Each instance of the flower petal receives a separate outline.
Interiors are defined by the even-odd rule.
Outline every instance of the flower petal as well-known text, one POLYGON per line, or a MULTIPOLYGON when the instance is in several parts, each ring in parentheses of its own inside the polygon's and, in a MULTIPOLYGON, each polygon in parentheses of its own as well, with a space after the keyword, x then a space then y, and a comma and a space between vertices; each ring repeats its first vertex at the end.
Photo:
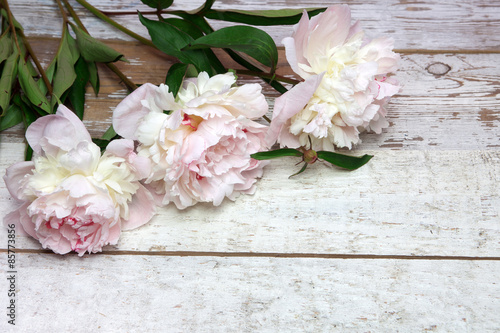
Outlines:
POLYGON ((275 100, 273 116, 268 133, 266 137, 266 143, 270 148, 279 138, 280 134, 284 128, 285 123, 291 118, 302 110, 307 104, 320 84, 323 77, 323 74, 312 76, 305 81, 298 84, 290 90, 275 100))
POLYGON ((122 230, 129 230, 134 229, 141 226, 150 221, 150 219, 154 216, 155 210, 155 201, 152 194, 141 184, 139 188, 132 199, 132 201, 129 205, 129 219, 125 221, 122 221, 122 230))
POLYGON ((77 146, 80 141, 91 141, 90 135, 85 127, 78 117, 73 112, 63 105, 59 105, 56 115, 49 115, 39 118, 29 126, 26 132, 26 138, 29 144, 38 155, 46 154, 56 156, 59 150, 68 151, 77 146))
POLYGON ((135 133, 140 123, 140 121, 149 111, 149 109, 143 106, 141 102, 143 100, 154 95, 157 89, 157 87, 150 83, 146 83, 138 88, 119 103, 113 112, 113 127, 118 134, 127 139, 136 139, 135 133))
POLYGON ((27 182, 27 177, 32 174, 35 167, 33 161, 26 161, 24 162, 19 162, 7 168, 6 173, 4 177, 4 181, 9 192, 15 199, 20 200, 27 200, 26 196, 23 192, 24 188, 24 183, 27 182))

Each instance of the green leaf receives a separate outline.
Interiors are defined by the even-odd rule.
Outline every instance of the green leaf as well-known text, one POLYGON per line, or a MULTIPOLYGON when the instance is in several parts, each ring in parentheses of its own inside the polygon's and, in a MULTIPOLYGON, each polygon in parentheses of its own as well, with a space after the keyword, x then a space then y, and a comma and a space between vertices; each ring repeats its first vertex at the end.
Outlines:
MULTIPOLYGON (((19 22, 13 17, 13 24, 16 29, 23 30, 23 28, 19 22)), ((3 16, 6 22, 9 22, 9 18, 7 12, 2 8, 0 12, 1 12, 1 16, 3 16)))
POLYGON ((265 160, 283 157, 288 156, 303 156, 303 153, 295 149, 285 148, 281 149, 280 149, 269 151, 256 153, 249 155, 253 158, 257 160, 265 160))
POLYGON ((39 76, 39 74, 35 68, 35 67, 31 61, 32 60, 28 60, 28 53, 23 38, 19 35, 21 34, 16 34, 17 36, 18 44, 20 48, 22 58, 26 59, 26 64, 30 74, 34 78, 39 76))
POLYGON ((182 49, 195 40, 192 37, 171 24, 164 22, 150 20, 144 17, 139 13, 140 22, 148 29, 152 41, 157 48, 163 52, 176 58, 183 63, 193 64, 199 72, 206 71, 209 75, 213 75, 214 71, 210 62, 205 53, 201 50, 189 50, 183 51, 182 49))
POLYGON ((65 35, 65 39, 64 42, 66 43, 69 50, 72 58, 71 58, 73 63, 76 63, 80 57, 80 54, 76 40, 72 37, 70 33, 66 31, 65 35))
POLYGON ((12 41, 9 35, 10 34, 4 33, 0 38, 0 66, 3 61, 4 61, 11 55, 13 50, 12 45, 12 41))
POLYGON ((183 19, 177 18, 167 18, 162 21, 162 22, 167 23, 175 27, 191 36, 194 39, 204 36, 203 32, 198 26, 191 22, 183 19))
POLYGON ((95 95, 97 96, 99 92, 100 86, 100 82, 98 74, 98 70, 95 62, 87 62, 88 69, 89 73, 89 80, 93 88, 95 95))
POLYGON ((114 129, 112 125, 108 128, 108 129, 103 135, 101 139, 104 140, 110 141, 111 140, 117 136, 117 134, 114 129))
POLYGON ((141 0, 141 2, 150 7, 156 9, 165 9, 171 6, 173 2, 173 0, 141 0))
POLYGON ((110 142, 109 140, 105 140, 96 138, 92 138, 93 143, 100 147, 101 153, 104 152, 107 146, 110 142))
POLYGON ((181 87, 185 77, 188 70, 189 64, 176 63, 171 66, 168 72, 166 77, 165 84, 169 87, 169 91, 176 97, 178 92, 181 87))
POLYGON ((23 116, 20 107, 14 104, 11 104, 4 114, 4 116, 0 117, 0 131, 2 131, 9 128, 14 126, 22 122, 23 120, 23 116))
MULTIPOLYGON (((224 49, 230 57, 239 64, 243 66, 252 71, 259 72, 263 72, 262 70, 256 67, 240 56, 240 55, 233 51, 228 49, 224 49)), ((289 90, 279 82, 275 80, 266 79, 262 78, 262 80, 269 84, 276 90, 282 94, 286 93, 289 90)))
POLYGON ((68 97, 73 107, 74 113, 81 119, 83 119, 84 112, 85 100, 86 86, 89 80, 90 75, 89 73, 87 63, 81 56, 76 63, 74 68, 76 73, 76 78, 73 84, 69 90, 68 97))
POLYGON ((18 75, 20 84, 22 89, 32 104, 40 108, 47 113, 51 113, 51 109, 49 103, 47 99, 31 76, 29 72, 28 68, 24 59, 19 59, 18 66, 18 75))
POLYGON ((57 98, 52 98, 51 103, 51 108, 53 108, 57 102, 57 99, 61 99, 61 97, 73 84, 77 76, 75 69, 75 62, 74 55, 69 46, 68 39, 64 35, 62 42, 60 50, 57 56, 56 68, 53 80, 53 95, 57 98))
MULTIPOLYGON (((205 17, 211 19, 222 20, 232 22, 263 26, 282 25, 292 25, 297 23, 301 18, 304 9, 280 9, 276 10, 262 10, 254 11, 232 10, 210 10, 205 13, 205 17)), ((310 17, 318 14, 326 10, 326 8, 316 8, 312 9, 306 9, 310 17)))
MULTIPOLYGON (((13 99, 14 104, 21 108, 24 126, 24 133, 27 129, 38 117, 37 112, 32 109, 32 105, 29 100, 27 102, 22 99, 19 95, 15 95, 13 99)), ((32 159, 33 151, 31 147, 27 145, 25 153, 25 160, 28 161, 32 159)))
MULTIPOLYGON (((52 83, 55 71, 56 65, 57 60, 54 58, 45 71, 45 73, 50 83, 52 83)), ((37 83, 39 87, 41 92, 45 95, 48 91, 47 87, 43 79, 41 79, 37 81, 37 83)))
MULTIPOLYGON (((198 25, 200 24, 204 24, 203 18, 194 15, 185 14, 181 16, 185 19, 173 18, 169 18, 162 21, 176 27, 180 30, 187 33, 194 39, 200 38, 204 35, 203 28, 198 25)), ((212 67, 214 68, 217 73, 225 73, 228 71, 222 64, 215 54, 211 49, 208 48, 203 50, 212 67)))
POLYGON ((79 51, 86 61, 91 62, 93 61, 105 63, 110 62, 114 62, 119 60, 126 61, 126 60, 122 54, 103 43, 95 39, 81 29, 76 26, 71 25, 76 35, 76 42, 78 46, 79 51))
POLYGON ((0 79, 0 110, 2 110, 1 115, 4 115, 7 108, 10 102, 12 87, 15 81, 16 75, 18 70, 17 67, 19 55, 16 49, 13 54, 9 56, 4 66, 0 79))
POLYGON ((322 159, 336 166, 350 170, 354 170, 359 168, 368 162, 374 155, 364 155, 360 157, 345 155, 327 151, 317 151, 317 155, 319 159, 322 159))
POLYGON ((197 39, 186 49, 191 50, 203 48, 226 48, 245 53, 270 68, 273 73, 277 65, 278 55, 277 47, 272 38, 265 31, 249 26, 234 26, 221 29, 197 39))
POLYGON ((288 177, 289 178, 290 178, 299 174, 305 171, 308 165, 308 163, 304 163, 302 167, 298 172, 293 174, 288 177))

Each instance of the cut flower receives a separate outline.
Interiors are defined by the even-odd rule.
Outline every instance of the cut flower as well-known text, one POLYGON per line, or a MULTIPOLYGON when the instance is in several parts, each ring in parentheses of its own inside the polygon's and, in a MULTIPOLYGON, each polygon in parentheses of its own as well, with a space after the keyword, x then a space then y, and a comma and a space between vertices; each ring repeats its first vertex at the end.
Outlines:
POLYGON ((149 161, 139 157, 133 152, 133 142, 129 140, 116 140, 110 143, 102 156, 99 147, 93 143, 87 130, 73 112, 61 105, 55 115, 49 115, 38 119, 27 129, 26 137, 35 154, 33 161, 17 163, 8 168, 4 180, 11 195, 24 203, 19 208, 5 217, 4 223, 20 226, 29 235, 40 241, 42 246, 60 254, 76 251, 79 255, 101 251, 103 246, 117 243, 122 229, 131 229, 142 225, 150 220, 154 213, 151 194, 139 182, 142 173, 149 168, 149 161))
POLYGON ((399 55, 393 52, 393 40, 388 38, 366 39, 358 23, 351 26, 351 14, 347 5, 333 5, 323 13, 309 19, 305 12, 299 23, 295 26, 293 35, 283 40, 288 61, 292 69, 306 81, 296 86, 276 100, 268 141, 277 140, 281 145, 293 148, 306 145, 311 136, 314 149, 334 150, 334 146, 350 148, 360 141, 359 134, 361 130, 371 130, 380 133, 383 128, 388 126, 385 107, 390 97, 399 91, 398 81, 387 75, 396 70, 399 55))
POLYGON ((211 202, 217 206, 227 197, 233 201, 239 193, 252 194, 255 190, 256 178, 261 177, 266 163, 252 159, 250 155, 265 148, 265 137, 268 127, 253 121, 265 114, 269 108, 259 84, 247 84, 240 87, 232 87, 236 80, 232 73, 221 74, 210 77, 203 71, 197 78, 186 79, 175 98, 166 85, 155 86, 151 84, 145 84, 125 98, 116 108, 113 115, 113 126, 117 133, 126 138, 137 140, 139 144, 137 150, 139 156, 146 157, 152 162, 152 171, 145 181, 156 196, 159 204, 166 205, 173 202, 180 210, 200 202, 211 202))

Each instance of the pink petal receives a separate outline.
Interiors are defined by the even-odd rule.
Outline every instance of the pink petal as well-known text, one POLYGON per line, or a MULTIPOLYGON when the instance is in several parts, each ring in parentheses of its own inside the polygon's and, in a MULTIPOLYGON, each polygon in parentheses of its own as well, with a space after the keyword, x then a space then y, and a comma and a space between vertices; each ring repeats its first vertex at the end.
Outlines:
POLYGON ((67 178, 60 184, 61 188, 69 192, 69 195, 74 198, 80 198, 86 195, 93 194, 97 194, 96 188, 89 182, 85 176, 78 174, 74 174, 67 178))
POLYGON ((31 219, 26 213, 29 203, 27 202, 17 209, 18 210, 13 211, 5 216, 3 222, 4 226, 6 226, 14 224, 15 226, 16 234, 22 236, 26 236, 28 235, 38 240, 34 226, 34 224, 31 219))
POLYGON ((39 118, 29 126, 26 132, 26 139, 35 152, 39 155, 44 153, 55 156, 60 149, 68 151, 75 147, 80 141, 91 141, 91 138, 86 128, 77 116, 64 105, 59 105, 56 115, 49 115, 39 118))
POLYGON ((122 221, 122 230, 130 230, 141 226, 148 222, 153 216, 155 212, 155 201, 152 194, 142 185, 140 184, 138 189, 129 205, 129 219, 126 221, 122 221))
POLYGON ((23 162, 19 162, 7 168, 4 178, 5 183, 8 190, 12 197, 18 200, 24 200, 25 198, 23 194, 25 176, 31 175, 34 168, 34 163, 30 161, 23 162))
POLYGON ((343 44, 349 34, 350 30, 351 13, 349 7, 346 5, 335 5, 330 7, 324 12, 312 18, 309 27, 309 38, 307 46, 307 51, 305 55, 309 60, 318 58, 321 56, 327 56, 328 50, 338 45, 343 44))
POLYGON ((134 152, 134 143, 132 140, 126 139, 121 139, 117 140, 114 140, 109 143, 106 148, 106 152, 108 152, 119 157, 126 159, 128 158, 129 154, 134 152))
POLYGON ((111 141, 106 148, 106 152, 110 153, 122 158, 126 159, 129 164, 134 168, 139 179, 143 179, 149 176, 151 169, 151 162, 148 158, 137 155, 134 151, 134 141, 127 139, 120 139, 111 141))
POLYGON ((291 118, 302 110, 307 104, 320 84, 324 74, 323 73, 311 77, 305 81, 298 84, 290 90, 275 100, 275 102, 272 121, 266 139, 266 143, 269 147, 273 145, 282 131, 284 124, 291 118))
POLYGON ((118 134, 125 138, 137 140, 135 133, 140 123, 140 121, 150 110, 142 105, 140 102, 156 92, 157 87, 150 83, 146 83, 134 91, 118 104, 113 113, 113 127, 118 134))

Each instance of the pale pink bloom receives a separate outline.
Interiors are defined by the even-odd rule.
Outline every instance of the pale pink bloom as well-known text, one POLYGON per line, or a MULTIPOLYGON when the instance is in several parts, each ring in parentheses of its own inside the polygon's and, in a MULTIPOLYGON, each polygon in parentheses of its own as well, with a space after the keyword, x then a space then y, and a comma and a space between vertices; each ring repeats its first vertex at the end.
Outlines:
POLYGON ((116 108, 113 115, 113 126, 117 133, 126 138, 137 140, 139 144, 137 150, 139 156, 147 157, 152 162, 152 171, 145 181, 156 195, 159 204, 164 205, 173 202, 180 210, 200 202, 210 202, 217 206, 226 197, 233 200, 241 193, 252 194, 255 190, 256 178, 261 177, 266 163, 252 159, 250 155, 265 148, 264 138, 268 127, 253 121, 265 114, 269 108, 258 84, 249 84, 238 87, 232 87, 236 80, 232 73, 222 74, 210 77, 202 71, 197 78, 186 79, 176 98, 169 91, 168 86, 145 84, 125 98, 116 108))
POLYGON ((26 137, 35 154, 33 161, 17 163, 8 168, 4 180, 11 195, 22 203, 21 207, 6 216, 4 220, 5 224, 15 224, 40 242, 44 248, 48 248, 61 255, 75 250, 79 255, 101 251, 103 246, 117 243, 121 230, 135 228, 149 221, 155 212, 152 195, 139 182, 142 173, 148 174, 150 167, 148 160, 137 156, 134 152, 134 145, 132 140, 115 140, 109 144, 105 153, 101 156, 100 148, 91 141, 91 137, 81 121, 68 109, 61 105, 55 115, 49 115, 38 119, 27 129, 26 137))
POLYGON ((370 129, 378 133, 388 125, 385 107, 390 97, 399 92, 399 83, 386 75, 396 70, 399 57, 393 50, 393 40, 388 38, 367 39, 357 23, 351 26, 351 14, 347 5, 335 5, 309 20, 306 12, 295 27, 293 35, 282 40, 286 50, 287 60, 294 71, 308 82, 304 86, 295 88, 278 98, 276 102, 279 111, 275 107, 273 121, 277 111, 282 114, 278 126, 271 125, 271 132, 269 138, 278 137, 278 142, 283 146, 296 147, 306 145, 311 137, 315 149, 333 150, 334 146, 350 148, 360 141, 359 136, 360 131, 370 129), (294 101, 298 98, 307 100, 299 110, 294 101), (303 94, 306 89, 308 95, 297 97, 298 93, 303 94), (280 135, 275 131, 280 127, 280 135), (322 80, 317 82, 320 75, 322 80), (285 142, 281 139, 286 136, 285 142), (313 85, 317 86, 312 90, 313 85))

